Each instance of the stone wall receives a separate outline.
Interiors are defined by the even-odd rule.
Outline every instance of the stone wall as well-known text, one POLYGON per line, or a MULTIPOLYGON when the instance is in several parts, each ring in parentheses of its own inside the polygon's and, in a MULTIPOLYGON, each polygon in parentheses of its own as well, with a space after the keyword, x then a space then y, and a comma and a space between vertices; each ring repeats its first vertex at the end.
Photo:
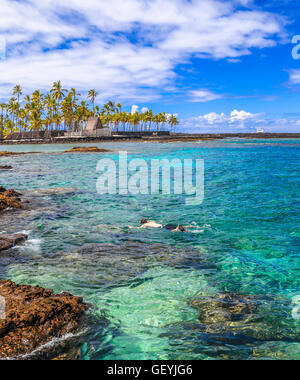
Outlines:
POLYGON ((57 137, 64 136, 65 132, 66 131, 32 131, 30 132, 25 132, 13 133, 7 136, 5 140, 38 140, 55 138, 57 137))
POLYGON ((85 130, 86 131, 76 132, 66 132, 64 135, 64 137, 70 138, 75 137, 73 138, 82 137, 107 137, 111 136, 111 130, 108 128, 101 128, 103 129, 99 129, 91 131, 85 130))

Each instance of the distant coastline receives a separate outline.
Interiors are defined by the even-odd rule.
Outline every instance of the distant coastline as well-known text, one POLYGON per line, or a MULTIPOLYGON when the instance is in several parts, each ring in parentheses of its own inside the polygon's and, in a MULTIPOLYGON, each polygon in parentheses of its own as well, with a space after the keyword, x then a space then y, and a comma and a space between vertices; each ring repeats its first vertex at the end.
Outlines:
POLYGON ((196 134, 190 134, 176 133, 168 135, 158 136, 146 135, 135 133, 130 134, 95 137, 80 137, 76 138, 62 137, 47 139, 34 139, 14 140, 0 139, 0 145, 12 145, 35 144, 62 144, 85 143, 118 142, 178 142, 219 140, 232 138, 247 139, 300 139, 300 133, 236 133, 196 134))

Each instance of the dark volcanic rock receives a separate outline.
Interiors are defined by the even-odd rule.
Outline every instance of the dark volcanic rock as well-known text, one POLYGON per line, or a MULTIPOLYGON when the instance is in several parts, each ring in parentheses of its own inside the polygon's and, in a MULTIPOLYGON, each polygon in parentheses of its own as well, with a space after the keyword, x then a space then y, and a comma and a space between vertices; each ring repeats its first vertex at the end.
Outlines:
POLYGON ((8 209, 23 209, 24 207, 22 203, 20 198, 21 194, 13 190, 6 190, 4 187, 0 186, 0 211, 2 211, 8 209))
POLYGON ((281 341, 300 342, 300 332, 295 325, 296 322, 292 320, 290 301, 284 298, 267 296, 253 296, 234 293, 220 293, 213 296, 203 297, 196 297, 190 304, 199 311, 199 324, 196 328, 208 336, 213 340, 220 342, 220 341, 231 344, 246 344, 255 341, 281 341))
POLYGON ((233 293, 220 293, 216 295, 211 297, 200 297, 196 298, 191 302, 191 306, 192 306, 200 311, 199 319, 201 323, 210 324, 230 322, 240 321, 245 319, 254 313, 256 309, 256 305, 252 298, 249 296, 238 295, 233 293))
POLYGON ((82 298, 74 296, 68 293, 54 294, 53 291, 44 289, 40 287, 32 287, 24 285, 17 285, 10 281, 0 281, 0 296, 4 297, 6 305, 6 320, 0 320, 0 358, 7 358, 18 357, 25 354, 29 354, 55 338, 60 338, 70 333, 78 332, 80 325, 81 318, 89 306, 83 303, 82 298))
POLYGON ((176 347, 176 351, 171 360, 184 360, 190 358, 192 352, 212 358, 231 360, 249 359, 270 357, 271 350, 276 358, 275 349, 281 346, 288 346, 287 351, 292 346, 299 350, 300 337, 299 322, 292 319, 291 312, 291 301, 281 296, 269 295, 249 295, 227 292, 210 295, 205 295, 201 292, 190 300, 189 304, 197 310, 198 314, 197 320, 193 320, 171 324, 167 326, 161 336, 170 340, 170 345, 176 347))
POLYGON ((74 194, 77 190, 74 188, 51 188, 47 189, 36 189, 27 191, 27 195, 28 194, 31 196, 36 196, 55 195, 69 195, 74 194))
POLYGON ((28 236, 24 234, 17 234, 13 235, 0 235, 0 252, 7 249, 11 248, 17 245, 26 241, 28 237, 28 236))
POLYGON ((14 152, 4 151, 0 151, 0 157, 18 156, 22 155, 35 154, 40 154, 37 152, 14 152))
POLYGON ((12 248, 13 246, 12 242, 5 240, 1 240, 0 238, 0 252, 8 249, 12 248))
POLYGON ((106 153, 111 151, 105 149, 101 149, 97 147, 75 147, 69 150, 65 151, 65 153, 106 153))

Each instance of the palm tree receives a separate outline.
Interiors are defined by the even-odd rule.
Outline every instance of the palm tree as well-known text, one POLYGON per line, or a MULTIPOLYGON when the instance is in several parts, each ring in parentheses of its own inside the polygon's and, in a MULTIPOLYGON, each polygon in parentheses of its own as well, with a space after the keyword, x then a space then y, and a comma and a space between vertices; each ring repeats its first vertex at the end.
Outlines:
POLYGON ((43 96, 39 90, 36 90, 32 95, 31 100, 30 111, 29 116, 30 114, 30 130, 35 131, 43 130, 42 129, 44 122, 42 118, 43 112, 43 105, 44 103, 43 96))
POLYGON ((164 111, 163 113, 161 113, 159 114, 160 126, 160 130, 163 130, 165 127, 168 120, 168 117, 164 111))
POLYGON ((7 109, 10 116, 12 116, 12 122, 15 127, 15 121, 18 108, 18 106, 17 99, 13 97, 9 101, 7 109))
POLYGON ((25 133, 28 127, 29 117, 29 113, 27 109, 26 108, 22 108, 20 111, 19 117, 20 119, 20 132, 22 129, 25 133))
POLYGON ((123 104, 119 103, 116 105, 117 111, 117 112, 122 113, 122 105, 123 104))
POLYGON ((88 99, 92 102, 93 106, 93 107, 94 117, 95 115, 95 101, 98 95, 97 91, 94 89, 93 89, 89 91, 88 94, 88 99))
POLYGON ((16 129, 14 124, 12 120, 8 118, 6 118, 4 126, 4 136, 5 138, 7 134, 8 135, 17 131, 17 129, 16 129))
POLYGON ((76 110, 78 106, 77 101, 78 103, 78 99, 77 96, 81 96, 81 94, 77 93, 76 89, 75 88, 71 88, 71 89, 69 92, 68 96, 70 99, 70 129, 74 130, 74 128, 77 129, 77 125, 74 126, 74 121, 76 110))
POLYGON ((175 129, 178 124, 179 126, 179 121, 177 117, 178 116, 172 115, 168 118, 170 119, 168 120, 171 127, 171 131, 175 132, 175 129))
POLYGON ((53 98, 56 99, 60 104, 60 102, 64 97, 64 93, 67 92, 67 89, 63 89, 62 86, 61 81, 56 81, 58 82, 54 82, 51 91, 50 89, 50 94, 51 92, 53 98))
POLYGON ((45 114, 45 120, 46 128, 47 130, 51 129, 51 128, 53 121, 53 106, 55 101, 51 96, 50 94, 47 94, 44 99, 44 103, 43 105, 45 114))
MULTIPOLYGON (((67 89, 64 89, 63 90, 61 81, 60 80, 58 81, 53 83, 52 90, 51 88, 50 93, 52 94, 53 100, 54 98, 57 102, 57 112, 59 112, 61 101, 64 97, 65 96, 65 92, 67 92, 67 89)), ((57 117, 60 115, 56 114, 56 123, 58 130, 60 126, 61 117, 57 117)))
POLYGON ((104 105, 102 109, 94 104, 98 93, 94 90, 89 90, 88 95, 93 107, 92 111, 86 101, 82 101, 78 104, 80 95, 74 87, 68 91, 62 88, 61 80, 54 83, 49 93, 45 96, 39 91, 35 91, 31 96, 27 96, 21 101, 22 89, 20 85, 15 86, 13 90, 13 97, 9 100, 7 104, 0 104, 0 138, 4 137, 9 133, 29 130, 42 130, 46 127, 47 130, 53 130, 55 125, 59 130, 63 120, 65 126, 71 130, 77 131, 80 124, 83 126, 86 121, 92 116, 100 117, 103 125, 110 127, 118 132, 121 124, 123 131, 152 131, 154 122, 157 131, 165 129, 168 122, 172 132, 179 123, 177 116, 173 115, 168 115, 164 112, 155 115, 152 110, 141 113, 132 114, 122 110, 122 104, 110 101, 104 105), (23 103, 23 107, 19 106, 23 103))
POLYGON ((88 107, 88 105, 86 101, 81 101, 80 105, 76 107, 75 118, 77 124, 82 123, 87 121, 90 116, 91 113, 88 107))
POLYGON ((130 121, 133 127, 134 132, 138 131, 137 130, 137 126, 139 125, 140 121, 140 116, 138 112, 136 112, 132 115, 131 116, 131 121, 130 121))
POLYGON ((59 129, 61 121, 61 118, 59 114, 61 101, 64 97, 65 96, 65 92, 67 92, 67 89, 64 89, 63 90, 61 81, 56 81, 58 82, 54 82, 51 90, 50 91, 51 95, 52 93, 52 98, 56 100, 57 104, 56 109, 56 124, 58 129, 59 129))
POLYGON ((6 111, 7 107, 8 106, 4 103, 1 103, 0 106, 1 113, 0 120, 0 139, 3 139, 4 137, 4 127, 5 121, 4 112, 6 111))
POLYGON ((147 112, 146 119, 146 120, 148 124, 148 131, 151 131, 151 127, 153 122, 154 122, 154 115, 152 110, 150 110, 147 112))
POLYGON ((17 117, 17 125, 18 127, 19 120, 18 113, 19 115, 20 101, 20 96, 22 95, 22 91, 23 91, 20 85, 16 85, 13 89, 13 96, 17 95, 17 111, 16 109, 17 117))

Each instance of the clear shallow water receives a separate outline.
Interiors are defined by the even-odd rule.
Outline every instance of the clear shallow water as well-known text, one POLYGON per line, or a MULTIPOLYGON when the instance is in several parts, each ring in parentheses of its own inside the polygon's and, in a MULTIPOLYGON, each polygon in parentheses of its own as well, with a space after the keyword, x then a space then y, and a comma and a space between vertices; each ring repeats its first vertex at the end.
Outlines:
POLYGON ((199 206, 185 206, 184 198, 173 195, 135 196, 97 195, 96 189, 98 154, 48 154, 65 150, 67 145, 2 146, 1 150, 41 152, 44 154, 1 158, 1 165, 11 164, 15 169, 11 172, 0 172, 0 185, 24 191, 35 189, 72 188, 76 190, 68 194, 31 194, 37 204, 36 210, 11 218, 3 217, 0 229, 7 232, 30 231, 30 241, 19 250, 20 259, 10 258, 1 263, 0 276, 22 283, 32 284, 80 295, 94 306, 93 313, 96 319, 82 349, 82 359, 205 359, 226 358, 255 359, 278 358, 295 359, 300 357, 299 323, 291 318, 292 308, 291 299, 300 293, 299 264, 300 232, 300 140, 227 140, 211 142, 164 144, 137 143, 101 144, 104 148, 113 149, 106 157, 116 159, 118 150, 128 151, 129 158, 192 158, 205 160, 205 202, 199 206), (250 339, 230 340, 229 328, 222 329, 222 339, 213 339, 198 328, 199 311, 191 307, 190 302, 196 295, 210 296, 221 292, 231 292, 247 295, 272 297, 264 302, 269 311, 260 314, 260 322, 269 334, 258 333, 250 339), (136 225, 143 216, 165 223, 194 224, 192 230, 184 235, 161 230, 130 230, 127 225, 136 225), (282 299, 282 306, 273 314, 272 299, 282 299))

